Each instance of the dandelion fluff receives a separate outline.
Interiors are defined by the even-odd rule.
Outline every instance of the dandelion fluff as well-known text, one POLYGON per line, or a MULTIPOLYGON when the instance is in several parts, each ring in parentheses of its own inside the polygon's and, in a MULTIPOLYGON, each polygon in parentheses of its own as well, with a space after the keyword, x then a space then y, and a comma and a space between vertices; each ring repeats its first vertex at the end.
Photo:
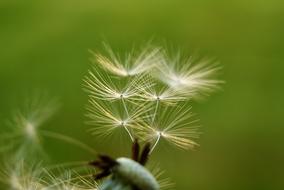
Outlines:
POLYGON ((154 142, 154 144, 151 151, 153 151, 156 146, 161 139, 164 139, 170 143, 180 148, 184 149, 188 149, 193 148, 198 145, 193 139, 195 139, 199 137, 198 127, 193 124, 197 121, 192 119, 193 115, 191 111, 191 107, 186 106, 188 105, 182 105, 184 106, 161 108, 156 117, 159 117, 154 122, 150 121, 139 124, 143 125, 140 127, 138 132, 145 141, 150 141, 154 142))
POLYGON ((153 68, 160 60, 159 52, 160 50, 159 48, 145 47, 141 52, 137 53, 132 53, 134 52, 129 53, 126 55, 124 60, 121 60, 121 58, 113 52, 113 50, 107 45, 105 45, 105 48, 109 56, 107 57, 99 53, 95 53, 91 51, 94 57, 93 62, 98 64, 101 67, 107 71, 113 74, 121 77, 125 77, 138 75, 147 72, 153 68))
POLYGON ((170 58, 165 54, 164 59, 162 66, 159 66, 153 75, 166 84, 178 91, 182 91, 187 92, 187 91, 194 92, 194 97, 199 99, 201 95, 207 95, 213 91, 219 88, 219 85, 224 81, 217 80, 216 77, 219 72, 221 68, 217 62, 212 59, 204 58, 200 58, 198 59, 194 57, 186 58, 184 59, 178 56, 174 59, 170 58))

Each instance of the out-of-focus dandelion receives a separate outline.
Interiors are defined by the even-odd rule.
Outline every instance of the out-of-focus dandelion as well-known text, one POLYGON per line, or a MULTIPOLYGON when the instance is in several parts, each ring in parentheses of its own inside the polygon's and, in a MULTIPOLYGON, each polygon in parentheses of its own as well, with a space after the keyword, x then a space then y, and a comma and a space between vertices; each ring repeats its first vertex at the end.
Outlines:
POLYGON ((81 141, 60 133, 49 131, 42 128, 44 124, 58 109, 59 105, 57 100, 48 98, 45 94, 39 94, 32 99, 27 100, 22 109, 19 109, 12 117, 8 122, 9 130, 0 135, 0 140, 1 144, 0 149, 0 153, 13 153, 15 157, 20 158, 28 156, 29 154, 38 153, 45 155, 45 153, 41 145, 41 140, 45 137, 54 139, 62 141, 71 144, 80 148, 94 155, 98 153, 92 148, 81 141))
POLYGON ((38 170, 39 166, 37 165, 28 167, 27 165, 26 165, 24 160, 13 160, 18 162, 16 163, 18 164, 10 165, 8 166, 6 162, 6 166, 2 166, 2 168, 0 172, 0 181, 8 187, 8 189, 21 190, 40 190, 44 188, 46 184, 42 178, 42 173, 38 170))
POLYGON ((51 170, 44 168, 41 164, 35 165, 29 165, 26 161, 19 159, 21 160, 14 160, 18 164, 11 166, 12 165, 7 166, 5 170, 2 169, 0 172, 0 182, 5 185, 8 189, 19 190, 51 190, 49 189, 56 190, 97 190, 98 184, 92 180, 93 173, 92 175, 91 171, 77 172, 76 170, 72 170, 64 168, 56 167, 57 172, 52 172, 51 170))
POLYGON ((36 140, 38 139, 37 132, 40 127, 58 110, 59 106, 58 102, 54 99, 50 99, 45 95, 37 95, 33 97, 29 101, 28 99, 26 104, 22 110, 19 110, 15 113, 10 125, 12 128, 16 128, 15 131, 19 131, 18 133, 23 135, 24 136, 28 139, 32 140, 36 140))
POLYGON ((39 133, 40 129, 43 125, 57 110, 59 106, 58 105, 57 100, 53 99, 49 99, 45 94, 38 94, 33 96, 24 103, 22 108, 16 111, 15 112, 10 120, 7 122, 9 127, 7 132, 1 134, 1 138, 3 145, 1 143, 2 151, 14 150, 12 151, 18 152, 18 156, 22 157, 22 154, 26 154, 35 149, 41 150, 40 143, 40 137, 39 133), (6 147, 4 149, 2 145, 6 147))

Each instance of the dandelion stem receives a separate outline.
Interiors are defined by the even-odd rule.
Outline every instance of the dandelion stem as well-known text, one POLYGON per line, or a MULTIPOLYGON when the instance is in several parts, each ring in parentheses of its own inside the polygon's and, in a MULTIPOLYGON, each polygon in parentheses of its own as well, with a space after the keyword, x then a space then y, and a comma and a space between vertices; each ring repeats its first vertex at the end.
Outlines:
POLYGON ((131 133, 128 128, 124 125, 123 126, 124 128, 127 132, 130 137, 132 142, 134 142, 134 139, 131 133))
MULTIPOLYGON (((125 111, 127 116, 128 119, 129 117, 129 113, 125 102, 123 97, 121 97, 121 100, 125 111)), ((134 139, 130 131, 126 126, 127 125, 123 125, 124 128, 127 132, 132 142, 134 142, 134 139)))
POLYGON ((157 135, 157 138, 154 144, 151 149, 149 154, 151 154, 154 150, 160 140, 161 136, 161 135, 160 131, 157 135))
POLYGON ((71 137, 61 134, 53 132, 47 131, 41 131, 42 135, 46 136, 47 137, 61 140, 71 144, 73 144, 83 149, 92 154, 98 155, 97 154, 97 153, 94 149, 78 140, 75 139, 71 137))
POLYGON ((154 122, 156 117, 159 106, 159 101, 157 98, 155 109, 152 120, 152 126, 154 122))
POLYGON ((127 108, 126 105, 126 104, 123 97, 121 97, 121 100, 125 111, 128 119, 129 116, 129 113, 127 108))

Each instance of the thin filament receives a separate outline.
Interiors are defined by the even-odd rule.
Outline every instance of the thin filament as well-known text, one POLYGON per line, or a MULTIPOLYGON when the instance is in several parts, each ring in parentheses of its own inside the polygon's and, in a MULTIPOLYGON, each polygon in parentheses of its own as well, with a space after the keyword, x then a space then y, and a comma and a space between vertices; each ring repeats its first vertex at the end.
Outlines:
MULTIPOLYGON (((121 97, 121 100, 125 111, 127 116, 128 119, 129 117, 129 113, 127 108, 123 97, 121 97)), ((132 142, 134 142, 134 139, 131 133, 128 128, 124 125, 123 126, 124 128, 127 132, 132 142)))
POLYGON ((149 154, 151 154, 154 150, 158 143, 159 143, 161 136, 160 131, 157 136, 157 138, 154 144, 151 149, 149 154))
POLYGON ((154 122, 158 111, 159 105, 159 100, 157 100, 156 103, 155 110, 153 116, 151 125, 153 125, 154 122))
POLYGON ((61 140, 71 144, 73 144, 83 149, 92 154, 97 155, 97 153, 94 149, 87 145, 71 137, 57 133, 48 131, 41 131, 42 135, 46 136, 47 137, 61 140))

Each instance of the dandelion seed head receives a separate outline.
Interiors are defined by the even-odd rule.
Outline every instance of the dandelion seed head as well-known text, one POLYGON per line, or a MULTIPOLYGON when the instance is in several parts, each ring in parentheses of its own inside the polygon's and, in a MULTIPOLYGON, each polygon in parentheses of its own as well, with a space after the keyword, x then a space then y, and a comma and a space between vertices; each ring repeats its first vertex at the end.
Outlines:
POLYGON ((142 166, 138 163, 130 159, 122 157, 123 158, 118 158, 117 161, 119 163, 118 167, 115 167, 114 170, 116 170, 116 175, 126 179, 131 179, 133 184, 137 185, 139 188, 144 189, 154 190, 159 189, 159 186, 156 180, 149 171, 142 166))
POLYGON ((98 69, 90 73, 86 81, 90 94, 90 103, 88 116, 93 121, 94 129, 94 134, 111 134, 115 129, 120 128, 139 137, 146 141, 150 141, 154 143, 153 150, 162 138, 171 144, 184 149, 194 148, 198 144, 193 140, 199 137, 199 133, 191 118, 192 117, 191 108, 187 103, 190 100, 199 98, 210 93, 218 88, 222 81, 215 79, 221 67, 214 60, 199 58, 192 56, 188 58, 182 58, 179 52, 175 58, 168 56, 167 52, 160 49, 154 49, 143 51, 136 57, 131 54, 127 54, 126 59, 122 59, 108 47, 109 57, 107 57, 95 53, 99 67, 103 69, 105 74, 98 69), (130 113, 130 107, 139 107, 135 113, 130 113), (112 104, 110 107, 100 103, 100 101, 112 104), (127 81, 123 86, 119 86, 120 81, 127 81), (147 105, 149 109, 144 108, 140 105, 147 105), (118 111, 118 107, 123 108, 118 111), (113 105, 117 103, 121 105, 113 105))

